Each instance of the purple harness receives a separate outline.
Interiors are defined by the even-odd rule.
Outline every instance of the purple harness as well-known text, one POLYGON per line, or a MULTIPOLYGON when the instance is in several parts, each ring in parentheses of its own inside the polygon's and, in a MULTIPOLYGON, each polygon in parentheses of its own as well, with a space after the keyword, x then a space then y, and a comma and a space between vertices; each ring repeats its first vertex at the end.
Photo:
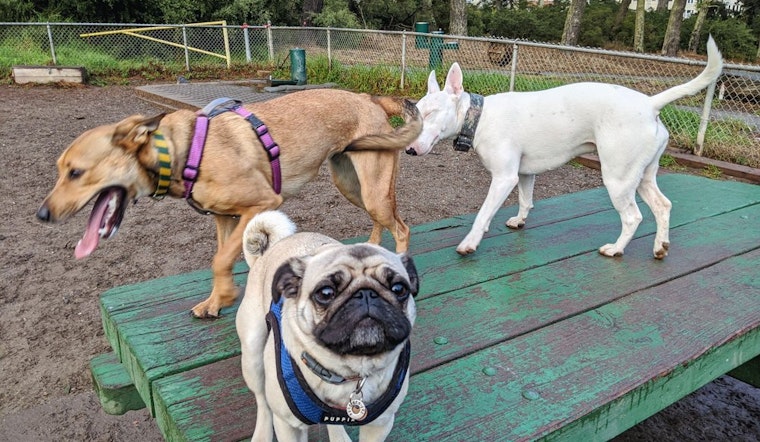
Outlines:
MULTIPOLYGON (((259 119, 243 107, 241 101, 228 98, 220 98, 213 101, 198 112, 191 146, 183 173, 185 188, 184 197, 194 209, 199 210, 197 204, 192 199, 192 190, 199 173, 201 159, 208 131, 209 120, 222 113, 232 111, 244 118, 250 123, 267 153, 272 168, 273 188, 278 195, 281 191, 281 174, 279 157, 280 149, 271 136, 265 124, 259 119)), ((207 212, 200 210, 203 214, 207 212)))

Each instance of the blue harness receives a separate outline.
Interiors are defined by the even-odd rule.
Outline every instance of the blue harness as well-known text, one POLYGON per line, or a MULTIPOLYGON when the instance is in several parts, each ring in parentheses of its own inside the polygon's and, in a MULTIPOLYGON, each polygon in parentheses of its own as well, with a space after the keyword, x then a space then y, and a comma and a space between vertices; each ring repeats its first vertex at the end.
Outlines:
POLYGON ((371 422, 383 413, 397 397, 401 389, 408 370, 410 359, 410 343, 408 339, 398 361, 389 388, 374 402, 366 405, 368 416, 360 421, 350 418, 344 408, 335 408, 321 401, 313 392, 306 382, 301 371, 288 352, 282 339, 280 328, 282 316, 283 296, 277 303, 273 302, 267 315, 266 319, 269 329, 273 332, 274 338, 278 380, 287 403, 294 415, 307 425, 322 424, 336 424, 352 426, 364 425, 371 422))

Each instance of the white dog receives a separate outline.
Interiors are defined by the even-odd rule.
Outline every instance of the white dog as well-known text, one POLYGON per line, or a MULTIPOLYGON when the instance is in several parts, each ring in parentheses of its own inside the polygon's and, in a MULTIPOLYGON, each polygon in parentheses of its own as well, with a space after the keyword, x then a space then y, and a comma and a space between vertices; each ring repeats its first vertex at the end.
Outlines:
POLYGON ((419 288, 416 269, 409 255, 393 253, 379 246, 367 243, 346 245, 318 233, 296 233, 294 224, 280 211, 267 211, 256 216, 246 225, 242 247, 250 269, 244 298, 236 315, 236 325, 241 344, 243 377, 256 396, 257 412, 253 441, 271 441, 275 433, 278 441, 306 441, 308 425, 327 424, 331 441, 351 441, 342 425, 361 425, 359 437, 363 441, 383 441, 391 431, 396 413, 407 392, 409 379, 410 335, 416 316, 414 297, 419 288))
POLYGON ((693 80, 650 97, 639 92, 617 85, 597 83, 577 83, 537 92, 502 93, 483 97, 463 91, 461 68, 454 62, 449 71, 442 91, 439 87, 433 71, 428 78, 428 93, 416 104, 424 118, 423 132, 406 152, 413 155, 426 155, 436 142, 458 134, 454 147, 461 151, 473 146, 493 178, 486 198, 469 233, 457 247, 457 252, 464 255, 475 251, 495 214, 516 184, 519 192, 519 213, 505 224, 511 228, 523 227, 531 207, 535 175, 560 166, 581 154, 597 151, 600 160, 603 182, 622 221, 622 231, 616 242, 600 247, 599 252, 606 256, 621 256, 643 218, 635 200, 636 190, 653 212, 657 226, 653 250, 655 258, 662 259, 667 255, 669 246, 669 222, 671 203, 660 191, 656 182, 659 159, 666 147, 669 134, 657 115, 665 105, 675 100, 698 92, 717 79, 721 72, 723 61, 712 36, 707 43, 708 59, 706 68, 693 80))

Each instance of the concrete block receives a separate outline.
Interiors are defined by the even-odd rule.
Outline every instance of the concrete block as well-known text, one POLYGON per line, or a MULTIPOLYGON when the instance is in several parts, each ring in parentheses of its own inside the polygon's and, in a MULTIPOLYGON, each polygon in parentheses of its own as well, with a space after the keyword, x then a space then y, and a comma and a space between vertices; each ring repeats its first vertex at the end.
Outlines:
POLYGON ((77 83, 81 84, 85 82, 86 74, 84 67, 36 66, 13 66, 12 73, 15 83, 19 84, 34 83, 54 83, 58 82, 77 83))

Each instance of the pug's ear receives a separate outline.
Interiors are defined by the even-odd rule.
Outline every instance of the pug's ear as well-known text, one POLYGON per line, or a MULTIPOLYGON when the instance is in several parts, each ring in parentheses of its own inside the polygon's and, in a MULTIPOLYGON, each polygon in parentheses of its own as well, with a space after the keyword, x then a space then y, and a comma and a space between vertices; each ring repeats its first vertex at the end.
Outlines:
POLYGON ((291 258, 279 267, 275 273, 272 284, 272 298, 275 303, 279 302, 281 296, 288 298, 296 298, 300 290, 304 269, 305 271, 305 262, 299 258, 291 258))
POLYGON ((406 270, 409 277, 411 287, 410 288, 413 298, 418 293, 419 289, 419 279, 416 267, 411 256, 407 252, 399 256, 406 270))

